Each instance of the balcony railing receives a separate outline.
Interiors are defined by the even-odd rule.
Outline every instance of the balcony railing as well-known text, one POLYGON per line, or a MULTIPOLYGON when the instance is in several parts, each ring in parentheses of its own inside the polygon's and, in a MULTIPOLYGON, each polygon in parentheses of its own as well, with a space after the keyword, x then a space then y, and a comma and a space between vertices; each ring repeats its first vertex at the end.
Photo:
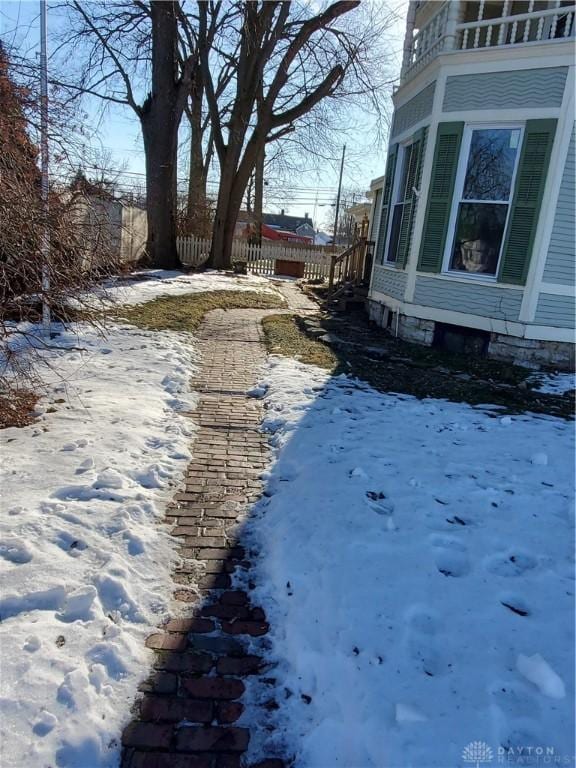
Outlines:
MULTIPOLYGON (((496 19, 484 19, 480 18, 476 21, 457 25, 457 48, 462 49, 473 49, 533 42, 560 40, 574 36, 574 14, 576 6, 556 6, 548 9, 537 11, 530 10, 534 5, 534 0, 530 0, 528 13, 504 16, 496 19)), ((479 2, 480 15, 483 11, 484 3, 479 2)))
POLYGON ((439 4, 439 9, 426 25, 416 32, 409 46, 405 47, 401 78, 402 81, 408 79, 422 69, 440 53, 445 49, 449 3, 439 4))
POLYGON ((486 3, 481 0, 477 4, 477 20, 460 22, 458 18, 462 4, 453 1, 442 4, 436 14, 405 45, 401 82, 405 82, 422 69, 440 53, 446 51, 481 49, 531 43, 556 42, 574 37, 576 5, 561 4, 561 0, 554 0, 547 8, 534 10, 535 2, 530 0, 526 13, 511 14, 512 0, 503 0, 502 15, 494 18, 484 18, 486 3))

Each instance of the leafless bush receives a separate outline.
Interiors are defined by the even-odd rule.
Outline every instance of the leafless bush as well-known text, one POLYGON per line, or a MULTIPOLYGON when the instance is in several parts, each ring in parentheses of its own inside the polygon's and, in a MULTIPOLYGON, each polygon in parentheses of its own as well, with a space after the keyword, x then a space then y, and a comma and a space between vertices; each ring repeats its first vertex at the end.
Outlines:
POLYGON ((110 220, 107 196, 88 195, 85 190, 50 189, 47 212, 42 202, 40 173, 37 164, 38 151, 30 136, 30 122, 38 111, 34 97, 11 79, 6 52, 0 48, 0 390, 5 392, 15 387, 34 386, 37 358, 42 348, 51 343, 38 332, 42 301, 48 305, 56 321, 67 324, 79 319, 98 324, 99 316, 91 290, 98 279, 118 271, 120 250, 116 247, 114 222, 110 220))

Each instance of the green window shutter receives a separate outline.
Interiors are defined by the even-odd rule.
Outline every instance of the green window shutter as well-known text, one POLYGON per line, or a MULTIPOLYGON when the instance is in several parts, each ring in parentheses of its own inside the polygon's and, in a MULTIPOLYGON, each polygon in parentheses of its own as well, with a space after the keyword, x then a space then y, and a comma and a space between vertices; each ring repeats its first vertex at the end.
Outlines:
POLYGON ((464 122, 446 122, 438 124, 438 128, 424 225, 421 242, 418 270, 428 272, 440 272, 445 246, 459 156, 464 122))
POLYGON ((557 122, 556 119, 527 120, 524 134, 524 138, 517 172, 514 192, 504 244, 498 278, 500 282, 524 285, 526 280, 542 199, 557 122))
POLYGON ((406 265, 410 253, 415 215, 417 209, 418 199, 413 190, 420 188, 421 173, 426 141, 427 128, 423 128, 416 134, 410 155, 408 167, 405 171, 405 180, 403 193, 404 197, 404 203, 398 243, 396 267, 402 269, 406 265))
POLYGON ((375 230, 375 224, 377 220, 378 216, 378 212, 380 212, 382 204, 382 189, 377 189, 375 195, 373 216, 370 225, 370 229, 369 240, 374 241, 377 236, 377 232, 375 230))
POLYGON ((376 257, 376 263, 382 264, 384 260, 384 252, 386 244, 391 195, 393 190, 398 148, 398 144, 393 144, 390 149, 387 160, 385 180, 382 201, 382 208, 379 226, 376 257))

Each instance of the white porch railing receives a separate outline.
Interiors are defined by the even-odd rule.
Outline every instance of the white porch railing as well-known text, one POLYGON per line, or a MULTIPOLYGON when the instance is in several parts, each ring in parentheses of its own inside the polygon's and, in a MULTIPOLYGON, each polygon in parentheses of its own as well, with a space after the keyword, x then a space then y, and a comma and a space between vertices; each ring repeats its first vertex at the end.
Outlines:
POLYGON ((402 81, 410 78, 422 69, 440 53, 444 50, 446 42, 446 31, 449 9, 449 2, 438 3, 438 11, 425 25, 414 34, 413 38, 405 43, 404 56, 401 77, 402 81))
POLYGON ((401 78, 401 83, 406 82, 442 52, 458 50, 469 50, 516 45, 520 44, 563 41, 574 37, 576 5, 561 4, 563 0, 551 0, 545 8, 535 9, 536 0, 529 0, 526 12, 513 14, 513 0, 503 0, 502 15, 495 18, 484 18, 486 12, 491 7, 483 0, 474 4, 477 8, 477 19, 461 23, 460 18, 465 7, 470 8, 471 4, 452 0, 444 3, 438 3, 438 10, 430 20, 414 34, 412 19, 407 30, 401 78))
POLYGON ((506 15, 512 3, 504 1, 504 12, 502 17, 490 19, 482 19, 485 3, 479 2, 478 20, 457 25, 457 48, 462 50, 521 44, 522 43, 563 40, 574 36, 574 16, 576 6, 560 6, 560 0, 556 0, 548 9, 534 11, 534 0, 530 0, 527 13, 506 15))
MULTIPOLYGON (((260 246, 248 242, 244 240, 234 240, 232 251, 232 262, 246 262, 249 271, 257 274, 270 275, 276 274, 276 264, 278 260, 304 263, 304 277, 308 279, 328 278, 330 270, 330 264, 332 252, 325 248, 316 247, 310 248, 304 246, 296 247, 288 245, 265 242, 260 246)), ((205 263, 210 255, 211 240, 192 237, 179 237, 177 241, 178 253, 183 264, 190 267, 198 267, 205 263)))

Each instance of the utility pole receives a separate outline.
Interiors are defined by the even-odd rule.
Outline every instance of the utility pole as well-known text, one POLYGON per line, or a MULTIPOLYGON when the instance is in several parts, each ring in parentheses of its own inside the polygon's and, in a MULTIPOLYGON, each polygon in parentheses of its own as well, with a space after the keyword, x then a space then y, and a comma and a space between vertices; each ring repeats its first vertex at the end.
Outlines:
POLYGON ((335 216, 334 225, 333 246, 333 250, 335 250, 336 244, 338 223, 340 204, 342 182, 344 162, 345 157, 346 145, 343 145, 339 178, 337 197, 336 204, 335 216))
POLYGON ((43 209, 42 258, 42 321, 44 337, 49 339, 51 334, 51 319, 49 299, 50 283, 49 263, 50 253, 49 222, 48 223, 49 202, 48 165, 49 161, 48 148, 48 89, 47 66, 47 0, 40 0, 40 31, 41 45, 40 52, 41 110, 41 193, 43 209))

